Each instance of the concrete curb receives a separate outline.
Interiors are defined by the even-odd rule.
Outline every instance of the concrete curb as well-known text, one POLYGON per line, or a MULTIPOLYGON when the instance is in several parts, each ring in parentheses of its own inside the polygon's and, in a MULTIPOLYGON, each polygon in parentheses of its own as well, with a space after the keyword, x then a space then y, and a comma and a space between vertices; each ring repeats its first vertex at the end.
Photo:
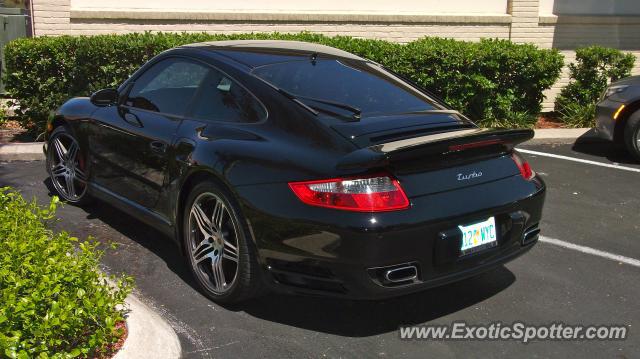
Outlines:
POLYGON ((43 151, 43 142, 32 142, 28 143, 14 143, 0 144, 0 161, 23 161, 44 160, 45 158, 43 151))
MULTIPOLYGON (((579 138, 589 141, 592 140, 597 141, 597 137, 593 134, 593 130, 588 128, 577 128, 573 129, 536 129, 534 138, 526 143, 533 144, 570 144, 579 138)), ((33 142, 31 143, 14 143, 0 144, 0 161, 20 161, 45 160, 42 150, 43 142, 33 142)))
POLYGON ((119 350, 113 358, 118 359, 153 358, 165 358, 169 359, 180 358, 181 354, 181 347, 180 342, 175 332, 169 324, 163 320, 160 316, 134 296, 130 295, 126 300, 129 311, 126 320, 128 335, 123 347, 119 350))
POLYGON ((534 129, 535 134, 533 139, 526 143, 529 144, 570 144, 575 142, 579 138, 582 140, 589 141, 591 140, 596 141, 598 140, 591 128, 572 128, 570 129, 534 129))

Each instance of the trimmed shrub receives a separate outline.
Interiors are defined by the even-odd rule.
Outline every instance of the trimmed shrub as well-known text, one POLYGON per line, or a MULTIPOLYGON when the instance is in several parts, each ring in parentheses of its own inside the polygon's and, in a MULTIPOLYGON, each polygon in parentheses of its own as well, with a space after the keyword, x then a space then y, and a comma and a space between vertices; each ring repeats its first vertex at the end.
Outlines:
POLYGON ((635 56, 629 53, 625 54, 619 50, 597 46, 583 47, 576 50, 576 62, 569 65, 570 75, 570 82, 562 90, 555 103, 555 109, 560 114, 559 118, 567 125, 573 127, 595 127, 595 105, 610 82, 630 76, 635 60, 635 56))
POLYGON ((420 85, 435 92, 453 107, 462 110, 467 115, 483 124, 506 125, 514 125, 524 127, 532 127, 535 123, 544 98, 543 91, 551 87, 557 80, 563 65, 563 57, 556 50, 541 50, 530 44, 517 45, 505 40, 483 40, 479 42, 464 42, 447 39, 433 38, 425 38, 406 45, 404 57, 408 62, 400 72, 407 74, 420 85))
POLYGON ((98 269, 101 252, 96 250, 97 244, 87 241, 81 242, 65 233, 54 233, 46 227, 53 221, 58 201, 57 197, 53 198, 48 208, 38 207, 35 202, 27 203, 18 193, 7 188, 0 188, 0 303, 0 356, 12 358, 52 357, 56 358, 81 357, 100 357, 108 346, 118 340, 121 334, 115 325, 123 319, 123 311, 120 307, 131 289, 131 279, 127 277, 108 277, 98 269), (114 283, 113 287, 106 283, 107 277, 114 283))
POLYGON ((434 38, 425 38, 405 45, 379 40, 358 39, 346 36, 329 37, 310 33, 288 34, 239 34, 229 35, 215 34, 136 33, 123 35, 41 37, 14 40, 5 47, 7 71, 6 87, 11 96, 17 100, 19 107, 16 112, 23 124, 32 126, 36 130, 41 130, 50 112, 69 98, 89 94, 101 88, 117 86, 146 61, 164 50, 184 44, 205 41, 243 39, 280 39, 313 42, 339 48, 377 62, 423 86, 448 101, 451 105, 482 125, 507 125, 530 126, 535 122, 535 116, 539 112, 544 90, 549 88, 559 78, 563 57, 555 50, 542 50, 530 45, 521 45, 502 40, 486 40, 476 43, 434 38))

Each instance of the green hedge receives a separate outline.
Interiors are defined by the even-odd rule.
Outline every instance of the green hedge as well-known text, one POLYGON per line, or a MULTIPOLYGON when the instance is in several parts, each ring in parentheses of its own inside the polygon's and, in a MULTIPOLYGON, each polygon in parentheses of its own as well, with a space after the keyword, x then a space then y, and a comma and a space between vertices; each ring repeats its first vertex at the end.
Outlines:
POLYGON ((562 56, 555 50, 543 50, 530 45, 519 45, 503 40, 484 40, 476 43, 437 38, 426 38, 403 45, 386 41, 359 39, 344 36, 330 37, 311 33, 289 34, 247 34, 231 35, 156 33, 138 33, 123 35, 104 35, 89 37, 43 37, 11 41, 5 48, 7 70, 6 87, 12 97, 19 101, 18 115, 25 123, 32 120, 37 129, 41 129, 50 111, 70 97, 89 94, 98 89, 117 86, 136 69, 159 52, 183 44, 204 41, 239 39, 277 39, 298 40, 323 44, 345 50, 380 63, 420 84, 443 98, 453 106, 483 125, 531 126, 535 121, 535 115, 539 112, 544 90, 549 88, 559 77, 563 62, 562 56))
POLYGON ((572 127, 595 127, 595 107, 597 102, 609 83, 631 75, 635 60, 635 56, 629 53, 625 54, 619 50, 597 46, 583 47, 576 50, 576 62, 569 65, 570 75, 570 83, 563 88, 556 100, 555 107, 561 121, 572 127))
POLYGON ((85 357, 101 357, 108 346, 121 337, 115 325, 123 319, 123 311, 119 308, 130 291, 130 277, 110 278, 115 284, 112 288, 105 282, 106 278, 98 269, 101 252, 97 251, 95 242, 81 242, 65 233, 54 233, 46 228, 53 220, 58 201, 55 196, 48 208, 40 208, 34 203, 27 203, 18 193, 5 188, 0 189, 0 357, 19 358, 49 357, 64 358, 80 356, 85 357))
POLYGON ((405 52, 406 66, 401 68, 400 72, 407 74, 415 81, 424 87, 435 91, 451 105, 477 120, 483 119, 483 124, 528 126, 535 124, 544 97, 542 92, 551 87, 557 80, 563 65, 563 56, 554 50, 541 50, 530 44, 516 44, 502 40, 484 40, 474 43, 435 38, 426 38, 407 44, 405 52), (525 122, 518 122, 518 118, 523 118, 525 122))

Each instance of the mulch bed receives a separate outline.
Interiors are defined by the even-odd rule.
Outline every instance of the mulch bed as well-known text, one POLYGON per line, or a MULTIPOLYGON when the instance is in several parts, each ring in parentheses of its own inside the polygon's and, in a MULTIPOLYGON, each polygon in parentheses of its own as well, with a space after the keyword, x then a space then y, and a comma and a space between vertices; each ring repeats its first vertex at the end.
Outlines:
POLYGON ((116 342, 108 345, 100 349, 98 353, 93 353, 87 356, 80 356, 81 358, 88 359, 110 359, 114 357, 123 346, 128 336, 128 329, 125 321, 121 321, 115 324, 115 331, 121 330, 121 335, 116 342))
POLYGON ((106 359, 111 358, 121 349, 127 339, 128 333, 126 322, 122 321, 115 324, 115 330, 123 329, 122 334, 118 341, 106 347, 102 355, 94 357, 94 359, 106 359))
POLYGON ((32 142, 36 140, 36 136, 32 132, 22 127, 17 121, 10 120, 0 125, 0 143, 25 142, 32 142))
POLYGON ((535 126, 536 129, 544 129, 565 128, 564 124, 558 119, 556 114, 552 113, 542 113, 539 117, 537 122, 535 126))

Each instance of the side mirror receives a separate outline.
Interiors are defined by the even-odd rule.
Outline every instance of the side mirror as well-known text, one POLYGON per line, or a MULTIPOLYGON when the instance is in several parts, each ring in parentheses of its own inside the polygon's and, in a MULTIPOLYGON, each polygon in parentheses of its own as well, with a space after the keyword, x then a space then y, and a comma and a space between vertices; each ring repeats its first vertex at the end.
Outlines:
POLYGON ((115 104, 118 102, 118 97, 119 95, 117 89, 103 89, 96 92, 91 95, 90 100, 94 105, 99 106, 107 106, 115 104))

